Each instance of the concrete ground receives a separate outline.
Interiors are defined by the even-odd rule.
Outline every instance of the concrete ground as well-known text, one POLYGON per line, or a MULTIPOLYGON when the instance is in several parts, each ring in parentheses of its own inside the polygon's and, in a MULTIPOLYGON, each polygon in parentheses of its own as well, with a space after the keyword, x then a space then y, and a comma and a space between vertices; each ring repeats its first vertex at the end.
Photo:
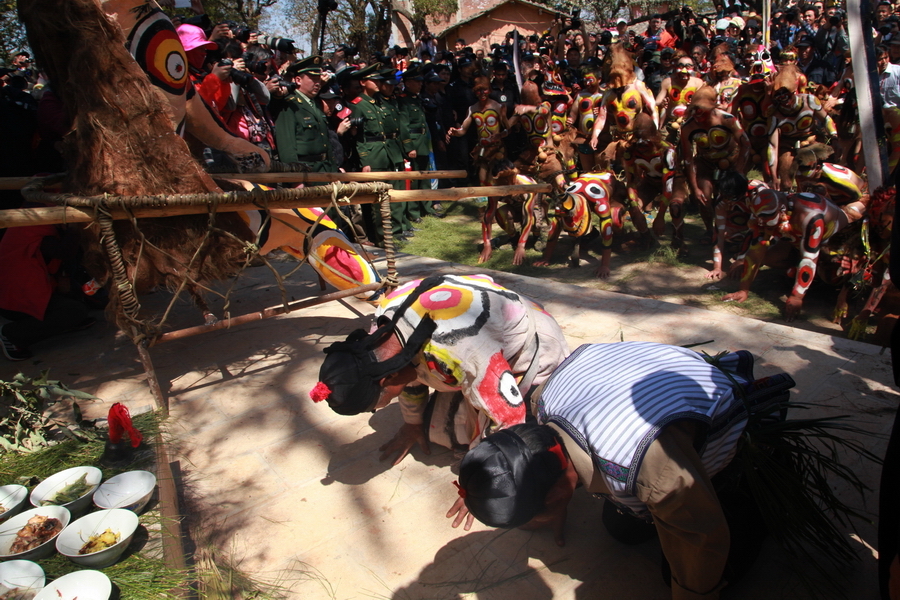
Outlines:
MULTIPOLYGON (((444 515, 456 497, 453 453, 434 447, 430 456, 417 451, 394 468, 378 460, 380 446, 392 437, 402 420, 396 404, 376 413, 344 418, 309 399, 326 346, 368 323, 373 307, 352 298, 240 327, 165 344, 150 350, 160 381, 170 398, 169 453, 182 478, 178 482, 194 524, 186 546, 213 545, 231 556, 243 571, 290 588, 290 597, 309 599, 389 598, 394 599, 665 599, 670 595, 660 576, 660 548, 656 541, 626 547, 611 539, 600 524, 601 503, 578 489, 570 510, 566 547, 556 547, 549 531, 493 530, 476 523, 471 532, 451 528, 444 515)), ((708 341, 706 352, 747 349, 757 357, 757 376, 786 371, 797 380, 795 400, 821 405, 815 414, 851 414, 863 428, 886 437, 899 401, 891 382, 890 352, 867 344, 717 312, 492 271, 495 281, 540 301, 558 319, 573 349, 582 343, 644 340, 682 345, 708 341)), ((84 407, 88 415, 102 415, 110 402, 123 401, 135 412, 152 404, 141 366, 132 344, 103 322, 94 327, 35 347, 36 358, 23 363, 0 363, 0 377, 50 368, 52 377, 100 396, 105 402, 84 407)), ((744 581, 723 596, 736 599, 828 597, 808 592, 783 553, 771 542, 744 581)), ((846 598, 877 598, 874 525, 859 523, 848 529, 861 560, 835 569, 847 577, 846 598)), ((232 306, 235 315, 279 304, 282 295, 266 268, 251 269, 236 285, 232 306)), ((438 273, 470 273, 478 269, 403 255, 397 267, 402 280, 438 273)), ((847 461, 873 489, 853 503, 876 520, 879 469, 849 457, 847 461)), ((319 293, 312 272, 306 266, 284 287, 290 301, 319 293)), ((177 306, 171 323, 178 328, 202 323, 199 313, 183 302, 177 306)), ((168 296, 160 292, 143 299, 145 310, 162 313, 168 296)), ((874 437, 865 443, 874 453, 882 456, 887 439, 874 437)))

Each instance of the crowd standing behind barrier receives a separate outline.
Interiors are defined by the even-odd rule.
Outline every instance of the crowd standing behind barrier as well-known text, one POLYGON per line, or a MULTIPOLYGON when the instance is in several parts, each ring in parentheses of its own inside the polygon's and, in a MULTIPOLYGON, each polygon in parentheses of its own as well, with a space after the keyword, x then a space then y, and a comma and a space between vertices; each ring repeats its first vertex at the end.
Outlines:
MULTIPOLYGON (((518 178, 552 183, 553 193, 499 199, 502 209, 485 210, 483 262, 489 256, 493 218, 517 246, 516 265, 524 261, 524 247, 564 230, 586 244, 599 238, 605 258, 597 276, 609 277, 608 250, 670 243, 679 254, 691 246, 709 248, 712 280, 729 275, 742 279, 741 292, 728 298, 743 301, 758 268, 764 264, 787 268, 797 278, 785 310, 789 319, 796 315, 815 274, 836 286, 881 289, 889 249, 869 232, 870 215, 885 212, 866 183, 844 6, 820 1, 773 8, 765 45, 763 18, 744 5, 716 3, 715 15, 697 15, 688 7, 637 24, 621 19, 593 31, 578 16, 558 15, 544 34, 520 36, 514 32, 485 52, 457 38, 444 51, 431 33, 425 31, 409 49, 397 45, 366 58, 344 43, 326 55, 303 58, 292 40, 266 35, 233 22, 212 23, 195 0, 191 13, 171 19, 185 49, 193 92, 203 99, 216 127, 269 158, 308 172, 461 169, 469 172, 466 181, 443 180, 435 185, 489 185, 518 178), (699 237, 685 239, 684 211, 699 209, 704 228, 699 237), (798 207, 821 206, 813 216, 797 217, 798 207)), ((2 177, 65 170, 59 143, 68 128, 64 107, 24 51, 2 73, 2 122, 11 144, 3 144, 2 177)), ((900 7, 878 2, 872 20, 885 128, 892 170, 900 158, 900 7)), ((197 157, 212 170, 229 171, 257 168, 231 149, 205 145, 189 125, 180 129, 197 157)), ((392 204, 392 237, 402 240, 413 236, 422 217, 443 215, 439 202, 392 204)), ((384 245, 381 221, 367 207, 347 207, 347 232, 365 244, 384 245)), ((896 311, 884 310, 876 341, 885 342, 896 311)), ((4 192, 4 207, 16 207, 22 200, 16 193, 4 192)), ((843 299, 834 310, 836 323, 849 318, 843 299)), ((431 181, 398 181, 397 188, 427 186, 431 181)), ((857 335, 864 329, 858 318, 847 326, 857 335)))

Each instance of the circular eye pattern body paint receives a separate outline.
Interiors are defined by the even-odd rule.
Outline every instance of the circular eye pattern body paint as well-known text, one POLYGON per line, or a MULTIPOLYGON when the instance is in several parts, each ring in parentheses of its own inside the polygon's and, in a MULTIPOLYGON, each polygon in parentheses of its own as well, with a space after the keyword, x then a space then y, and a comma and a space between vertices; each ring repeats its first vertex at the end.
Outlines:
POLYGON ((186 94, 188 79, 188 66, 186 54, 180 39, 172 23, 165 14, 158 10, 153 10, 133 28, 127 44, 129 51, 139 65, 147 74, 152 83, 167 93, 177 96, 186 94))

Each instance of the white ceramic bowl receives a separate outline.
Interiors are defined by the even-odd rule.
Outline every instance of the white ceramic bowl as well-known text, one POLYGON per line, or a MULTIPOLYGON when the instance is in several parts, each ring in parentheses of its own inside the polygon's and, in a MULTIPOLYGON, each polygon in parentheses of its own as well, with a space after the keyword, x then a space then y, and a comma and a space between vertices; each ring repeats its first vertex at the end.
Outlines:
POLYGON ((0 525, 0 560, 22 559, 35 560, 49 556, 55 549, 54 543, 58 533, 40 545, 27 551, 16 554, 10 554, 11 547, 19 531, 26 526, 28 520, 37 515, 59 519, 63 529, 70 523, 71 515, 66 507, 54 506, 48 506, 30 509, 22 512, 0 525))
POLYGON ((156 485, 156 476, 147 471, 137 470, 122 473, 111 478, 99 486, 93 497, 93 502, 98 508, 105 509, 120 508, 130 510, 136 513, 140 513, 152 496, 156 485))
POLYGON ((90 506, 92 496, 102 479, 102 472, 97 467, 83 466, 81 467, 74 467, 59 472, 47 478, 34 488, 30 497, 31 504, 36 507, 41 506, 43 502, 53 498, 62 489, 78 480, 86 473, 86 481, 91 487, 89 491, 74 501, 60 505, 66 508, 74 515, 78 515, 90 506))
POLYGON ((0 595, 5 594, 7 591, 18 588, 19 592, 35 594, 43 588, 45 583, 45 575, 43 569, 36 563, 26 560, 15 560, 2 563, 0 563, 0 595))
POLYGON ((137 515, 132 511, 123 509, 112 509, 94 512, 71 523, 56 539, 56 549, 74 563, 88 568, 102 568, 112 565, 118 560, 128 547, 138 526, 139 522, 137 515), (79 550, 88 542, 90 537, 104 533, 108 528, 119 535, 119 542, 105 549, 88 554, 80 555, 79 550))
POLYGON ((109 578, 101 572, 93 570, 79 570, 60 577, 48 584, 35 596, 34 600, 67 600, 76 598, 80 600, 108 600, 112 591, 112 584, 109 578))
POLYGON ((2 523, 20 512, 24 508, 28 495, 28 490, 24 486, 12 484, 0 487, 0 505, 6 510, 0 516, 0 523, 2 523))

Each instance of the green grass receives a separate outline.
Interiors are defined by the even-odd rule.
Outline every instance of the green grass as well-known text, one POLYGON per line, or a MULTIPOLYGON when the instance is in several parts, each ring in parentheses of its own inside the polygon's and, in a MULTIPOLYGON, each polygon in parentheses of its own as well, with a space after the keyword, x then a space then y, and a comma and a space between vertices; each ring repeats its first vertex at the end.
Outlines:
MULTIPOLYGON (((287 590, 278 583, 259 582, 242 573, 217 552, 211 560, 201 560, 191 569, 181 570, 168 567, 162 558, 161 541, 163 518, 152 504, 149 510, 140 516, 140 527, 124 556, 119 562, 102 570, 121 591, 121 600, 139 600, 182 599, 186 590, 197 588, 199 580, 207 583, 211 580, 227 583, 225 598, 279 598, 285 596, 287 590)), ((134 425, 144 436, 144 443, 136 453, 136 460, 124 469, 102 467, 98 462, 105 448, 106 434, 95 430, 85 429, 88 439, 84 441, 70 439, 30 454, 3 453, 0 457, 0 484, 19 483, 30 488, 56 472, 75 466, 94 465, 101 469, 104 480, 126 470, 144 469, 153 471, 156 458, 155 445, 160 424, 158 413, 146 413, 133 418, 134 425)), ((45 572, 48 582, 83 568, 57 553, 38 562, 45 572)))

